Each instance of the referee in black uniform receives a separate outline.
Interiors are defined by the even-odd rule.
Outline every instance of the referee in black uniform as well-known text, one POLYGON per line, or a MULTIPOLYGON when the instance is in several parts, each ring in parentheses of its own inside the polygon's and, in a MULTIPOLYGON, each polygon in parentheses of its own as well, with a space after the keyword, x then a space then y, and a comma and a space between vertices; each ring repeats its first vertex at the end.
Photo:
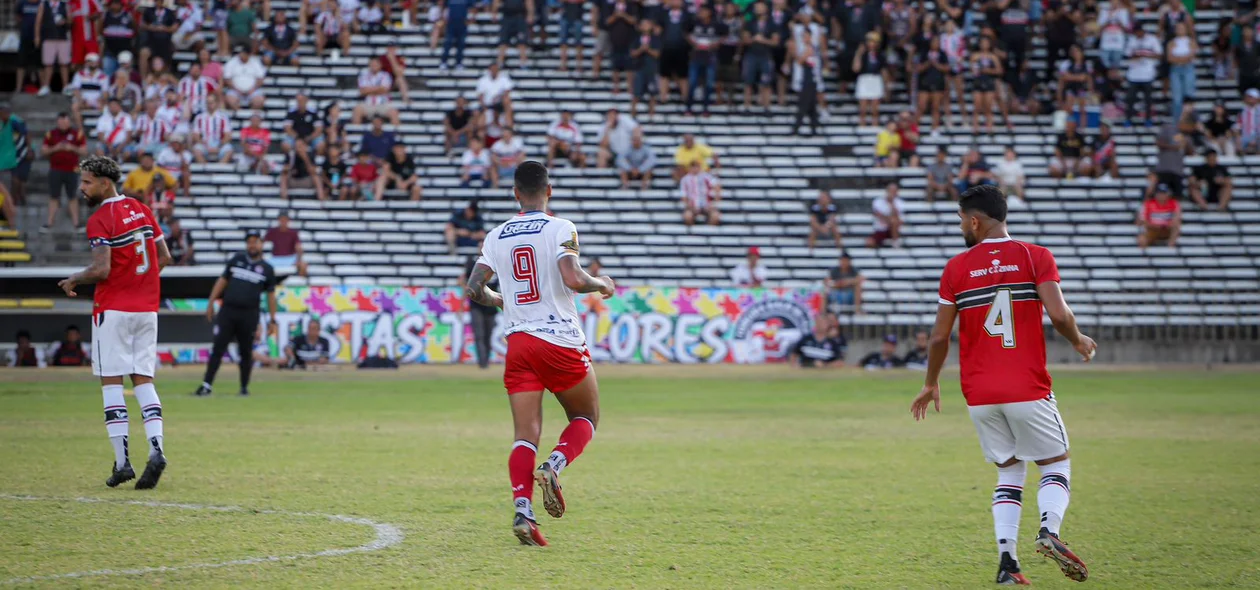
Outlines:
POLYGON ((252 230, 246 234, 246 251, 234 255, 228 262, 223 274, 216 280, 209 298, 206 318, 215 325, 213 346, 202 385, 194 393, 198 396, 209 396, 212 392, 212 385, 224 354, 233 339, 238 345, 241 389, 239 394, 247 397, 250 375, 254 361, 252 352, 255 334, 259 324, 261 294, 266 291, 271 318, 270 324, 274 325, 277 307, 275 295, 276 277, 273 267, 263 259, 263 242, 259 233, 252 230), (214 302, 222 296, 222 304, 216 321, 214 317, 214 302))

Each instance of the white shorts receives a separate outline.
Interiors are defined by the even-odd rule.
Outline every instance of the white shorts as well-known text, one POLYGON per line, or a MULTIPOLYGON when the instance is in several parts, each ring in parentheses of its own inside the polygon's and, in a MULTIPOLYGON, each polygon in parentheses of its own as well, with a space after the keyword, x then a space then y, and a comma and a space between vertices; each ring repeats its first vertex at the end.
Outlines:
POLYGON ((855 97, 859 100, 880 100, 884 98, 884 81, 881 75, 877 74, 862 74, 857 77, 855 92, 855 97))
POLYGON ((1068 437, 1056 403, 1052 395, 1042 400, 1015 403, 969 406, 969 412, 977 431, 985 459, 994 463, 1004 463, 1013 457, 1027 461, 1036 461, 1056 457, 1067 453, 1069 446, 1068 437))
POLYGON ((111 377, 129 375, 154 376, 157 362, 157 312, 127 312, 108 310, 93 315, 92 345, 93 375, 111 377))

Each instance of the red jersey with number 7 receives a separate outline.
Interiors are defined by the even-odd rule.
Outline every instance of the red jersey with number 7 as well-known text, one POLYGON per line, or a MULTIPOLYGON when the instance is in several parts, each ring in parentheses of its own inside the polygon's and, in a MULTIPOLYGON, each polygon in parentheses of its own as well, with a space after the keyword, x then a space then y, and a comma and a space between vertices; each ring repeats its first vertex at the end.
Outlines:
POLYGON ((110 310, 129 312, 157 312, 160 302, 159 268, 156 242, 165 238, 149 207, 134 199, 123 195, 104 200, 88 221, 87 234, 91 248, 110 248, 110 272, 106 280, 96 283, 94 299, 94 313, 110 310))
POLYGON ((958 312, 962 392, 969 406, 1022 402, 1042 399, 1051 394, 1051 378, 1046 367, 1045 337, 1042 320, 1043 308, 1036 289, 1042 283, 1060 280, 1056 263, 1049 249, 1007 238, 985 240, 947 262, 940 281, 939 304, 956 306, 958 312))

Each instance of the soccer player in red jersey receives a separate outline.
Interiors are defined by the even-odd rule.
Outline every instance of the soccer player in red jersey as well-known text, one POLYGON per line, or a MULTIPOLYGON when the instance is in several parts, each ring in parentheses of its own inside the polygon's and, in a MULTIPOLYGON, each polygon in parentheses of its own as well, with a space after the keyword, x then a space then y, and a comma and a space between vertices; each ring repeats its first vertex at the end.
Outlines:
POLYGON ((522 212, 486 234, 482 254, 473 269, 466 288, 468 298, 485 306, 503 307, 507 338, 504 380, 513 417, 516 440, 510 453, 508 465, 515 512, 512 530, 523 545, 548 545, 538 528, 532 507, 533 484, 540 485, 548 514, 559 519, 566 511, 558 475, 575 461, 592 438, 599 419, 598 388, 573 298, 574 293, 600 293, 607 299, 615 293, 614 283, 608 276, 592 277, 578 264, 578 234, 573 223, 546 213, 551 187, 547 169, 537 161, 525 161, 516 168, 513 188, 522 212), (569 421, 550 457, 534 469, 542 425, 543 390, 550 390, 564 409, 569 421), (486 287, 496 274, 500 277, 501 294, 486 287))
POLYGON ((997 584, 1022 585, 1030 583, 1020 570, 1015 550, 1027 461, 1037 463, 1042 475, 1037 495, 1042 524, 1035 542, 1037 552, 1054 560, 1066 576, 1079 582, 1087 579, 1086 565, 1058 537, 1069 499, 1070 465, 1067 434, 1059 413, 1046 366, 1045 337, 1042 324, 1043 305, 1054 326, 1087 362, 1093 358, 1097 344, 1080 332, 1060 290, 1058 267, 1049 249, 1011 239, 1006 230, 1007 199, 996 186, 984 185, 965 191, 959 202, 962 234, 969 249, 948 261, 940 280, 938 315, 929 345, 929 358, 924 388, 912 403, 911 412, 916 420, 925 418, 930 404, 940 410, 939 375, 944 364, 955 319, 959 321, 961 386, 986 459, 998 465, 998 479, 991 505, 1000 560, 997 584))
POLYGON ((150 449, 146 467, 135 489, 150 489, 156 486, 167 464, 163 451, 162 407, 153 382, 157 350, 157 312, 160 298, 159 271, 173 261, 161 230, 151 211, 137 200, 117 194, 116 187, 122 176, 118 164, 107 158, 90 156, 80 163, 81 179, 80 189, 90 207, 100 206, 89 218, 87 231, 92 253, 92 265, 57 284, 68 296, 75 297, 77 285, 96 283, 92 320, 93 373, 101 379, 107 431, 116 454, 112 474, 105 484, 114 487, 135 477, 128 455, 128 414, 124 396, 123 377, 130 374, 135 396, 141 408, 150 449))

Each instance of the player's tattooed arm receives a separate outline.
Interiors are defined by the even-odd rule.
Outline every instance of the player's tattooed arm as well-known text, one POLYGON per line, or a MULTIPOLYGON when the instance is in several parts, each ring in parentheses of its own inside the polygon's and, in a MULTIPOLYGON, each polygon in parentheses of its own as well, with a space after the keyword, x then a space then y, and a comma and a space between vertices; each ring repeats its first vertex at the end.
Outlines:
POLYGON ((465 293, 467 298, 483 306, 498 307, 503 307, 503 300, 500 294, 488 288, 487 284, 494 278, 494 271, 484 264, 476 264, 473 269, 465 287, 465 293))
POLYGON ((108 278, 111 266, 110 262, 111 248, 103 245, 92 249, 92 262, 88 267, 66 279, 59 281, 58 285, 69 297, 76 297, 75 286, 85 284, 93 284, 108 278))
POLYGON ((164 239, 156 242, 158 257, 159 270, 163 269, 173 263, 173 258, 168 249, 164 239))
POLYGON ((558 262, 560 273, 564 283, 570 290, 579 293, 587 293, 598 292, 604 295, 605 299, 612 297, 615 293, 615 282, 608 276, 593 277, 584 270, 578 262, 577 256, 562 256, 558 262))

